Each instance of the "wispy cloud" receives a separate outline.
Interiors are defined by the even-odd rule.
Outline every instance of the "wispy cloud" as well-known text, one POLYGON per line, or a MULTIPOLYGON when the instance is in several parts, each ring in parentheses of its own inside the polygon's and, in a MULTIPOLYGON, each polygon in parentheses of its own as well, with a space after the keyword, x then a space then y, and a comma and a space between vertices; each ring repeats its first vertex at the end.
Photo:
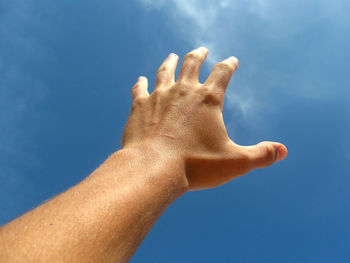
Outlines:
POLYGON ((209 1, 191 0, 174 0, 170 1, 150 0, 140 0, 141 5, 148 9, 157 10, 169 18, 172 29, 195 48, 203 45, 209 47, 210 53, 206 65, 210 68, 218 61, 232 55, 237 56, 240 60, 239 74, 233 79, 227 93, 226 107, 240 109, 244 118, 256 118, 259 111, 263 110, 271 110, 273 98, 276 94, 295 97, 300 96, 312 99, 326 99, 337 91, 346 89, 343 87, 333 87, 331 78, 324 75, 331 69, 330 63, 335 63, 332 51, 338 42, 342 41, 340 32, 346 32, 344 25, 347 18, 345 10, 350 5, 341 0, 330 3, 323 2, 318 3, 301 1, 255 0, 242 1, 234 0, 209 1), (262 96, 267 100, 261 100, 262 96))
MULTIPOLYGON (((190 1, 182 0, 167 1, 139 0, 148 9, 153 8, 164 13, 171 18, 173 29, 182 35, 183 39, 189 42, 194 48, 200 46, 205 46, 210 49, 210 54, 208 57, 205 65, 210 69, 220 60, 229 55, 233 55, 228 53, 231 45, 236 46, 235 37, 236 33, 233 34, 228 32, 228 36, 222 37, 227 26, 222 12, 228 12, 228 10, 235 9, 235 2, 225 0, 217 1, 204 1, 194 0, 190 1)), ((250 99, 246 99, 245 102, 234 93, 229 92, 227 95, 227 105, 230 107, 237 107, 238 104, 245 115, 251 104, 250 99)))

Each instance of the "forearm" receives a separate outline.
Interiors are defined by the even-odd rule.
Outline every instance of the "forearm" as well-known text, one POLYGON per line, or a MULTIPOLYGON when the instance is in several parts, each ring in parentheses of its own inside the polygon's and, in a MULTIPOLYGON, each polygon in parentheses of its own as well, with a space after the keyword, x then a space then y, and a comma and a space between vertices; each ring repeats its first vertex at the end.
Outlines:
POLYGON ((82 182, 55 198, 10 223, 2 228, 0 234, 2 241, 1 254, 7 262, 67 262, 126 262, 132 255, 160 215, 170 203, 187 190, 187 184, 184 173, 184 167, 174 159, 170 160, 169 156, 145 149, 145 153, 140 150, 123 150, 114 154, 94 172, 82 182))

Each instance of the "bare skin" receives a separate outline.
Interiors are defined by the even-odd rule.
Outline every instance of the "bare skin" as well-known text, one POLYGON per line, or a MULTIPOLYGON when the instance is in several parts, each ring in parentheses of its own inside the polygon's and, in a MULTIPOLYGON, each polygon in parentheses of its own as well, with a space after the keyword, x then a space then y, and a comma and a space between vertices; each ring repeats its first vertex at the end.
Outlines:
POLYGON ((212 188, 226 183, 257 168, 266 167, 285 158, 287 154, 287 148, 280 143, 263 142, 253 146, 241 146, 235 143, 228 137, 222 115, 225 90, 231 77, 238 65, 238 59, 231 57, 217 64, 214 68, 206 82, 202 84, 198 81, 199 70, 208 53, 207 48, 197 48, 186 55, 176 83, 174 75, 179 57, 171 53, 158 70, 155 91, 150 95, 147 90, 147 78, 141 77, 132 89, 133 102, 129 118, 122 137, 122 149, 116 152, 82 182, 49 201, 0 228, 0 262, 128 262, 142 241, 159 217, 170 204, 187 191, 212 188))

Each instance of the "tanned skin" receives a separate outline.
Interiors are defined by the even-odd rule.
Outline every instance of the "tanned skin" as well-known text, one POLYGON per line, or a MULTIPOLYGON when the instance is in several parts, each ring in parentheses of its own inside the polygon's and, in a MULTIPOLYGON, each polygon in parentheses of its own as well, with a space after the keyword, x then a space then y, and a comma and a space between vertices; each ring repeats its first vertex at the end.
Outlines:
POLYGON ((133 102, 128 120, 122 137, 122 147, 108 158, 101 166, 81 182, 65 192, 0 228, 0 262, 127 262, 132 256, 158 218, 173 201, 190 190, 208 189, 222 185, 254 169, 268 166, 285 158, 287 154, 287 148, 280 143, 263 142, 253 146, 241 146, 233 142, 228 136, 223 120, 222 112, 226 88, 232 75, 238 67, 238 61, 234 56, 216 64, 207 80, 202 85, 198 79, 200 68, 208 53, 206 48, 201 47, 192 51, 185 56, 177 81, 174 76, 178 61, 178 56, 174 54, 169 55, 157 72, 155 88, 151 95, 147 92, 148 85, 146 77, 140 77, 131 90, 133 102))

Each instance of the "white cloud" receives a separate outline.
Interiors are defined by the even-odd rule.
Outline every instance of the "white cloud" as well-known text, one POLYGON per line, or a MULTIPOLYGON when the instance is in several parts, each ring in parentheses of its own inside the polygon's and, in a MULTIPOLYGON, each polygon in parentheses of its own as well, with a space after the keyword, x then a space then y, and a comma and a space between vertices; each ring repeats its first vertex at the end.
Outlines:
MULTIPOLYGON (((223 9, 232 9, 232 2, 226 0, 218 1, 208 1, 192 0, 188 1, 184 0, 162 1, 145 0, 140 0, 142 4, 148 8, 153 8, 159 11, 166 12, 166 15, 170 16, 174 30, 179 31, 182 36, 186 40, 195 48, 199 46, 205 46, 210 50, 210 54, 207 59, 206 64, 209 69, 223 57, 220 51, 222 47, 218 47, 219 43, 219 35, 220 33, 217 27, 221 27, 223 25, 218 25, 218 16, 223 9)), ((230 106, 233 102, 237 103, 237 97, 233 95, 227 97, 230 99, 228 103, 230 106)), ((241 104, 241 109, 244 111, 247 105, 241 104)))
POLYGON ((350 6, 345 1, 339 0, 331 3, 321 2, 266 0, 231 1, 227 0, 215 1, 185 0, 159 1, 153 0, 140 0, 141 4, 148 9, 153 9, 158 11, 169 18, 172 30, 195 48, 199 46, 207 46, 211 52, 205 65, 211 69, 216 62, 229 56, 234 55, 240 59, 240 67, 227 92, 226 105, 228 109, 233 108, 240 109, 244 118, 257 118, 257 112, 273 110, 273 104, 262 102, 262 97, 266 97, 268 102, 278 93, 282 93, 286 96, 296 97, 300 96, 312 99, 325 99, 336 94, 346 87, 334 87, 330 78, 325 76, 327 64, 322 68, 316 68, 327 60, 335 60, 331 53, 335 43, 335 35, 341 38, 340 29, 345 32, 344 21, 350 20, 343 9, 350 6), (319 54, 325 56, 323 61, 319 54))
MULTIPOLYGON (((139 0, 148 9, 152 8, 159 11, 164 12, 171 18, 173 29, 181 34, 184 40, 186 40, 195 48, 199 46, 207 46, 210 52, 205 65, 210 69, 220 60, 232 55, 238 56, 240 54, 232 54, 232 50, 239 50, 238 46, 241 46, 245 43, 240 43, 240 34, 239 29, 242 25, 235 26, 237 23, 241 23, 237 15, 241 6, 235 1, 224 0, 220 1, 181 0, 165 1, 139 0)), ((229 108, 238 107, 244 116, 253 109, 254 99, 243 94, 239 94, 230 87, 225 105, 229 108)), ((245 1, 245 12, 263 17, 264 11, 263 1, 245 1)), ((254 72, 253 68, 245 68, 245 72, 250 72, 252 76, 254 72)))

